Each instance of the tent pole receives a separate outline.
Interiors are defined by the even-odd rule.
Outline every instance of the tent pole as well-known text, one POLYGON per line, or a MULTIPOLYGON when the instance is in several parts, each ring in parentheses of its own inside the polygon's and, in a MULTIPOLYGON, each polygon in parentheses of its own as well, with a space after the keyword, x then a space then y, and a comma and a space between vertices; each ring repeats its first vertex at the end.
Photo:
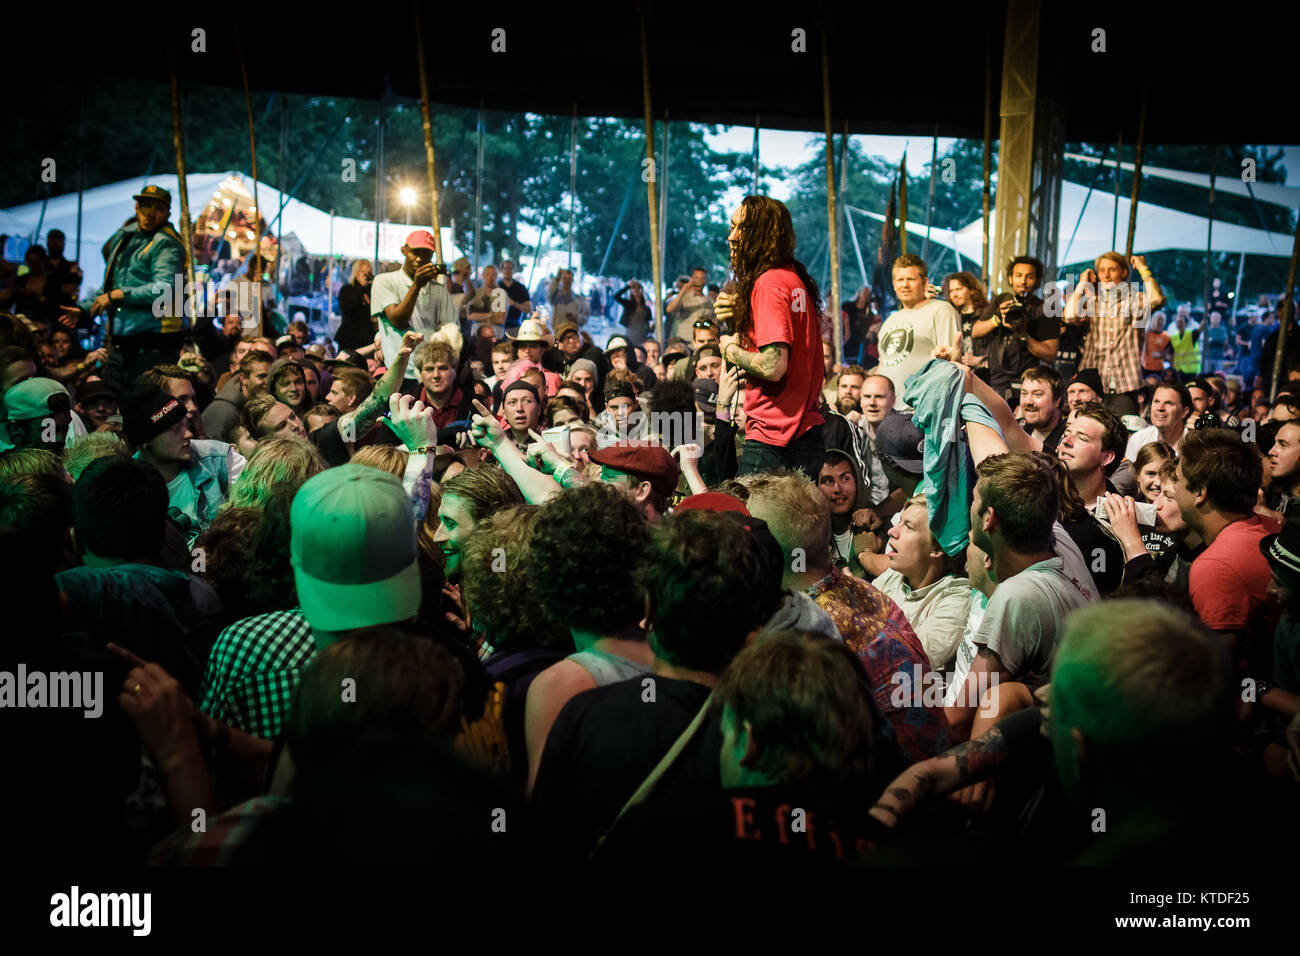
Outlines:
MULTIPOLYGON (((287 105, 287 94, 282 89, 281 98, 281 125, 279 171, 277 185, 281 195, 281 211, 287 203, 285 191, 285 170, 288 120, 287 105)), ((276 261, 276 292, 277 304, 282 307, 285 298, 283 286, 286 263, 284 258, 282 241, 283 233, 283 216, 278 214, 276 261)), ((259 207, 258 211, 259 219, 262 211, 259 207)))
POLYGON ((423 127, 432 229, 435 243, 435 257, 437 265, 442 266, 444 262, 438 207, 438 194, 435 167, 434 141, 431 121, 430 106, 422 27, 418 3, 412 2, 415 20, 418 66, 420 84, 423 127))
MULTIPOLYGON (((237 52, 245 96, 249 127, 249 134, 255 215, 253 225, 253 229, 256 234, 254 252, 258 254, 260 261, 260 251, 262 208, 258 194, 259 177, 255 139, 255 126, 245 64, 238 25, 234 25, 237 52)), ((258 315, 259 320, 258 335, 262 334, 260 297, 259 296, 258 315)), ((253 280, 260 283, 260 276, 253 280)))
POLYGON ((192 298, 195 292, 195 276, 192 243, 192 229, 190 217, 187 187, 184 142, 179 84, 172 47, 168 43, 168 58, 170 89, 170 100, 180 208, 180 231, 184 247, 187 282, 182 310, 184 314, 178 318, 184 328, 186 317, 193 321, 192 298))
POLYGON ((757 195, 759 190, 759 146, 760 124, 760 116, 756 113, 752 151, 753 179, 752 193, 757 195))
POLYGON ((1117 232, 1120 168, 1122 160, 1122 128, 1118 136, 1116 162, 1114 176, 1114 197, 1111 250, 1114 250, 1117 240, 1117 232))
POLYGON ((652 263, 652 276, 655 288, 656 312, 656 336, 661 345, 664 341, 662 265, 658 245, 655 240, 658 233, 658 218, 656 204, 654 141, 649 64, 648 31, 645 0, 638 0, 637 7, 640 27, 642 80, 646 138, 646 154, 649 164, 647 185, 648 190, 649 229, 652 263))
MULTIPOLYGON (((843 365, 843 334, 839 282, 839 255, 833 141, 828 39, 830 24, 830 12, 824 10, 821 26, 821 40, 826 173, 827 181, 827 204, 830 271, 830 300, 833 352, 837 364, 843 365)), ((810 309, 819 309, 819 303, 810 303, 810 309)))
POLYGON ((1298 218, 1296 232, 1289 267, 1283 310, 1286 314, 1280 317, 1279 330, 1269 392, 1270 397, 1276 395, 1285 360, 1288 332, 1295 319, 1296 311, 1294 300, 1297 268, 1297 264, 1300 259, 1300 218, 1298 218))
POLYGON ((981 277, 987 291, 989 281, 990 227, 991 192, 992 104, 992 31, 986 27, 985 95, 984 118, 983 190, 982 195, 982 254, 981 277))
POLYGON ((576 173, 576 145, 577 123, 577 110, 575 101, 572 108, 571 127, 570 171, 569 202, 569 218, 567 242, 568 246, 568 269, 572 272, 573 262, 573 235, 575 215, 576 173))
POLYGON ((84 194, 84 179, 82 170, 83 162, 83 147, 85 136, 85 96, 84 82, 79 93, 78 114, 77 163, 76 181, 78 194, 77 205, 76 244, 75 262, 79 263, 81 256, 83 198, 84 194))
POLYGON ((664 133, 662 178, 659 187, 660 208, 659 213, 659 231, 658 238, 661 269, 666 269, 667 265, 666 253, 669 182, 669 171, 671 155, 670 148, 670 124, 668 111, 665 107, 663 126, 664 133))
POLYGON ((907 255, 907 239, 908 233, 907 229, 908 217, 907 190, 906 148, 900 163, 899 182, 899 203, 898 208, 900 255, 907 255))
POLYGON ((1138 137, 1136 146, 1130 207, 1125 256, 1126 262, 1132 258, 1139 201, 1144 145, 1145 124, 1147 108, 1147 86, 1144 81, 1142 93, 1139 118, 1138 137))
POLYGON ((860 274, 861 281, 860 285, 869 285, 869 279, 866 275, 864 261, 852 217, 852 210, 846 203, 844 206, 845 218, 849 233, 854 245, 854 250, 860 274))
MULTIPOLYGON (((1075 238, 1088 204, 1094 187, 1090 185, 1084 199, 1081 210, 1062 258, 1058 263, 1058 265, 1068 264, 1070 260, 1068 258, 1075 238)), ((1103 166, 1109 151, 1109 143, 1104 150, 1100 161, 1103 166)))
POLYGON ((1233 296, 1233 304, 1231 316, 1233 325, 1235 324, 1241 292, 1241 288, 1244 272, 1244 258, 1246 253, 1242 251, 1239 257, 1239 265, 1236 283, 1233 296))
POLYGON ((385 100, 388 84, 388 80, 386 75, 384 87, 381 91, 381 96, 378 102, 378 148, 375 193, 375 227, 374 268, 377 275, 379 271, 380 234, 382 219, 381 209, 383 197, 385 164, 385 139, 386 125, 385 100))
POLYGON ((480 106, 478 111, 477 130, 476 192, 475 199, 475 221, 474 254, 473 268, 477 270, 479 266, 481 233, 482 189, 484 142, 483 97, 480 97, 480 106))
POLYGON ((926 234, 923 242, 922 259, 928 260, 928 249, 932 226, 937 160, 937 143, 939 126, 936 122, 932 148, 931 174, 929 188, 929 193, 927 215, 926 234))
POLYGON ((1218 144, 1215 144, 1212 152, 1209 194, 1208 198, 1209 208, 1207 220, 1207 249, 1204 274, 1204 321, 1208 326, 1208 314, 1210 310, 1210 296, 1213 247, 1212 236, 1214 217, 1215 188, 1217 173, 1218 144))

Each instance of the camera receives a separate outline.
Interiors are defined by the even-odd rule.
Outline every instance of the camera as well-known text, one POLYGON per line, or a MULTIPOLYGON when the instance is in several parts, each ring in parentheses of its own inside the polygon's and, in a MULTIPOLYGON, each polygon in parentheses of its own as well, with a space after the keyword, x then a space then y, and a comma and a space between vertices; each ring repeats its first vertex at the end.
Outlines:
POLYGON ((1027 338, 1027 331, 1028 313, 1022 300, 1017 296, 1013 294, 1011 298, 1011 306, 1006 312, 1002 320, 1003 324, 1019 338, 1027 338))

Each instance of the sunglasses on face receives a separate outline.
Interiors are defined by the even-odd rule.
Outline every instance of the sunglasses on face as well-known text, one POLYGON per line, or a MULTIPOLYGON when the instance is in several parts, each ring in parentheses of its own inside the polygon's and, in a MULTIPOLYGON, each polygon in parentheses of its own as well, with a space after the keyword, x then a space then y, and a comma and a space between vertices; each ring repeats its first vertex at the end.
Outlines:
POLYGON ((698 329, 711 329, 715 327, 715 324, 712 320, 704 319, 693 322, 693 328, 698 329))

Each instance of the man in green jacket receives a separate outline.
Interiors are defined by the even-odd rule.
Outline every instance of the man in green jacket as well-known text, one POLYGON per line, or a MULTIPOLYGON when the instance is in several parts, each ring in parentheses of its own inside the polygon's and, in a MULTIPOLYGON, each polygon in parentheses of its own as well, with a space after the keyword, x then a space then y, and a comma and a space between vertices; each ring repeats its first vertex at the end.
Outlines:
POLYGON ((106 266, 103 288, 93 299, 82 302, 80 311, 88 311, 91 316, 105 315, 113 353, 107 375, 122 388, 128 387, 139 373, 157 364, 174 364, 180 351, 183 329, 189 324, 183 310, 186 251, 180 234, 170 225, 171 194, 157 185, 148 185, 136 196, 136 214, 102 247, 106 266))

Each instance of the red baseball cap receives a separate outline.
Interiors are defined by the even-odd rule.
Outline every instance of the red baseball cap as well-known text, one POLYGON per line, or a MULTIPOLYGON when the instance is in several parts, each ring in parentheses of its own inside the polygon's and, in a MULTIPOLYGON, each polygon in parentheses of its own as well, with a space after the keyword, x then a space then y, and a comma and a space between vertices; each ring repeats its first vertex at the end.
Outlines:
POLYGON ((734 496, 729 494, 718 492, 705 492, 691 495, 680 501, 674 510, 678 511, 689 510, 697 510, 717 512, 735 512, 748 517, 752 516, 743 502, 734 496))
POLYGON ((412 249, 424 248, 432 251, 436 251, 436 243, 432 234, 426 230, 416 230, 409 234, 404 243, 412 249))

